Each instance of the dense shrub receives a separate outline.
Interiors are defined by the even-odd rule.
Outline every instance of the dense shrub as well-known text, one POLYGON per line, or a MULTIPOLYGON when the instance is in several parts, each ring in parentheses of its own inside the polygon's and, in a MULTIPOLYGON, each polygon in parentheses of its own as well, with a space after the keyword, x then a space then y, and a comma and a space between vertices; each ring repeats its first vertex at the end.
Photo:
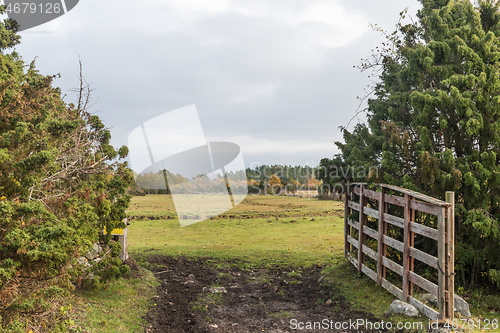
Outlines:
MULTIPOLYGON (((36 69, 34 63, 27 65, 16 52, 7 53, 8 49, 19 43, 16 22, 7 20, 0 24, 0 291, 0 325, 4 326, 15 315, 51 310, 51 296, 45 294, 71 289, 71 274, 79 274, 74 265, 76 257, 84 253, 101 237, 101 241, 108 245, 111 235, 99 236, 104 227, 108 230, 124 226, 125 211, 131 198, 124 193, 133 178, 126 164, 116 160, 127 155, 128 149, 124 146, 117 151, 109 144, 110 134, 98 117, 89 113, 87 109, 90 90, 82 78, 77 105, 64 103, 58 88, 51 86, 55 76, 43 76, 36 69)), ((101 274, 101 282, 119 273, 120 263, 115 263, 116 271, 101 274)))

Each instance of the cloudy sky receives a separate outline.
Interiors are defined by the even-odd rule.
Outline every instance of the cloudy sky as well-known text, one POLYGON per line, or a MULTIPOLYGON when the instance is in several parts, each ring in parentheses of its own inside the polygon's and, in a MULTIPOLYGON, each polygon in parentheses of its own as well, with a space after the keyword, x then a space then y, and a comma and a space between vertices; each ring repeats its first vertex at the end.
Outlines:
POLYGON ((28 63, 36 57, 37 68, 44 74, 62 73, 56 83, 66 95, 67 103, 75 101, 75 95, 70 90, 78 85, 78 56, 82 60, 85 79, 92 84, 94 105, 90 111, 96 113, 112 131, 115 146, 126 144, 129 133, 141 124, 166 112, 195 104, 207 141, 232 141, 240 146, 246 165, 267 164, 316 165, 321 158, 333 156, 338 151, 332 141, 342 140, 339 126, 346 126, 355 113, 369 80, 366 74, 352 67, 383 41, 381 34, 370 29, 370 22, 392 31, 401 11, 408 7, 412 17, 421 6, 417 0, 285 0, 277 1, 251 0, 82 0, 75 8, 63 16, 37 27, 21 32, 22 42, 16 49, 28 63))

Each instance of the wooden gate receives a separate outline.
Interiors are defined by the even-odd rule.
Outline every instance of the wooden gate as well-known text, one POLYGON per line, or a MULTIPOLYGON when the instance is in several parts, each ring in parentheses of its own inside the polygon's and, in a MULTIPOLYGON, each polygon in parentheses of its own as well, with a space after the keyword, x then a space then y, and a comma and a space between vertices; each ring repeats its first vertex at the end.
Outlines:
POLYGON ((395 186, 383 184, 370 185, 374 190, 368 189, 365 183, 356 183, 348 186, 345 197, 345 255, 357 269, 361 271, 401 300, 409 303, 416 307, 419 311, 431 319, 454 319, 454 192, 446 192, 446 202, 412 191, 395 186), (437 241, 437 258, 414 247, 415 233, 437 241), (438 312, 413 297, 414 284, 438 297, 438 312), (437 279, 437 285, 414 272, 414 259, 436 269, 438 274, 437 279), (437 229, 416 222, 416 212, 421 218, 423 213, 437 216, 437 229), (386 279, 386 267, 402 277, 402 290, 386 279), (388 236, 388 224, 398 227, 403 236, 403 242, 397 240, 388 236), (402 256, 402 266, 387 257, 387 247, 397 250, 402 256), (402 217, 389 214, 390 205, 401 206, 403 211, 402 217), (370 269, 365 261, 367 255, 376 262, 376 269, 370 269), (378 220, 378 230, 367 226, 367 216, 373 217, 371 224, 378 220), (359 212, 359 221, 354 221, 350 217, 354 211, 359 212), (371 238, 372 249, 366 244, 367 236, 371 238), (377 251, 373 250, 376 242, 377 251), (356 248, 357 256, 353 255, 356 248))

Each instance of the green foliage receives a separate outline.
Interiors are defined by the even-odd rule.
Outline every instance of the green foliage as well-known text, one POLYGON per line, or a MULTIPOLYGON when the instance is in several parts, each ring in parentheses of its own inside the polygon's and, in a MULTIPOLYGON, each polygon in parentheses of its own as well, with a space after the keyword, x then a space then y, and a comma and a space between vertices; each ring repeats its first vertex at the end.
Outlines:
MULTIPOLYGON (((131 197, 124 193, 133 178, 126 164, 117 162, 116 157, 126 157, 128 149, 122 146, 117 153, 109 144, 110 134, 96 115, 90 115, 83 105, 67 105, 61 97, 59 88, 51 86, 55 76, 45 76, 38 73, 33 62, 27 66, 16 52, 7 53, 7 49, 19 43, 16 24, 8 19, 0 24, 0 289, 0 327, 16 316, 43 310, 50 305, 50 300, 53 296, 71 288, 71 262, 95 243, 104 227, 109 228, 123 227, 123 219, 131 197), (31 289, 22 287, 31 283, 47 293, 33 294, 31 289)), ((119 263, 110 257, 111 273, 100 277, 103 282, 119 275, 119 263)), ((81 88, 80 97, 85 97, 88 92, 81 88)), ((109 236, 103 236, 104 242, 109 243, 109 236)))
MULTIPOLYGON (((489 273, 500 268, 500 263, 497 259, 500 248, 499 220, 500 216, 500 160, 500 25, 499 4, 495 1, 477 1, 477 8, 469 1, 442 1, 424 0, 416 22, 405 24, 399 22, 394 33, 385 33, 388 39, 360 68, 364 69, 380 69, 379 81, 374 87, 374 97, 368 101, 367 124, 357 125, 352 133, 344 130, 344 143, 336 143, 342 151, 342 162, 351 165, 374 165, 381 168, 378 181, 413 189, 443 199, 446 191, 456 191, 456 262, 459 282, 473 286, 479 282, 486 283, 489 273)), ((367 175, 363 180, 375 180, 367 175)))

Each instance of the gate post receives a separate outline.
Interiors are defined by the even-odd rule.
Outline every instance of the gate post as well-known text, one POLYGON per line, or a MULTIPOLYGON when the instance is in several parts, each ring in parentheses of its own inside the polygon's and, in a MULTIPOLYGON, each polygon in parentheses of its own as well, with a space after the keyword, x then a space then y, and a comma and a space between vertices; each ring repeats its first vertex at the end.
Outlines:
POLYGON ((445 220, 446 208, 441 207, 437 216, 438 222, 438 260, 437 264, 438 268, 438 297, 439 319, 445 319, 446 317, 448 302, 448 298, 446 292, 446 235, 445 220))
POLYGON ((446 288, 448 295, 448 299, 447 316, 450 320, 454 320, 454 273, 454 264, 455 260, 454 251, 455 231, 454 230, 455 226, 454 220, 454 216, 455 196, 453 191, 447 191, 445 197, 445 201, 451 204, 447 211, 446 228, 447 237, 446 242, 447 242, 446 251, 446 288))
POLYGON ((350 210, 348 205, 349 201, 350 191, 349 184, 347 184, 344 193, 345 198, 344 226, 344 256, 346 259, 348 255, 351 251, 351 247, 349 242, 348 241, 348 235, 351 235, 350 226, 348 222, 348 218, 350 210))

